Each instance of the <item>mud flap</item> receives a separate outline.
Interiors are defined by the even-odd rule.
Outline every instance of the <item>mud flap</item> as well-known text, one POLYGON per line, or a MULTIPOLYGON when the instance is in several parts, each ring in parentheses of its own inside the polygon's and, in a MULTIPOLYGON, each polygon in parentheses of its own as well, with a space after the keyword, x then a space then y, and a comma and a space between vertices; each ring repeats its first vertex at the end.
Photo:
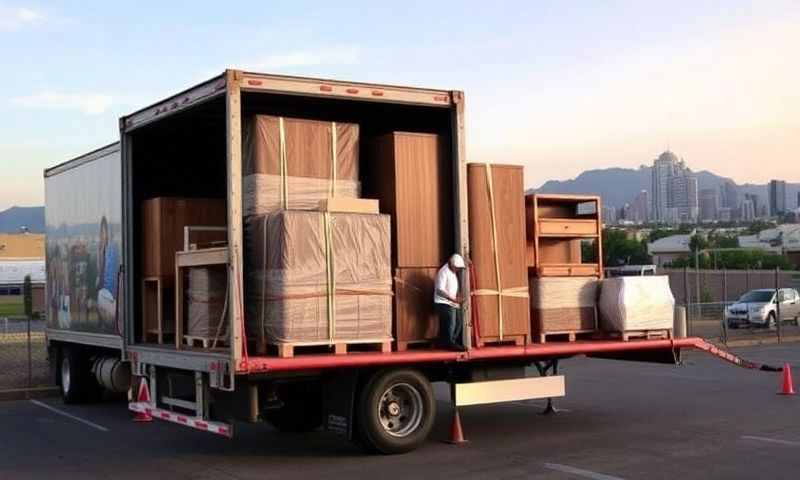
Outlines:
POLYGON ((323 425, 324 429, 346 437, 348 440, 352 440, 353 436, 355 418, 354 413, 356 399, 355 398, 358 385, 358 374, 356 370, 325 374, 322 379, 323 407, 323 425))

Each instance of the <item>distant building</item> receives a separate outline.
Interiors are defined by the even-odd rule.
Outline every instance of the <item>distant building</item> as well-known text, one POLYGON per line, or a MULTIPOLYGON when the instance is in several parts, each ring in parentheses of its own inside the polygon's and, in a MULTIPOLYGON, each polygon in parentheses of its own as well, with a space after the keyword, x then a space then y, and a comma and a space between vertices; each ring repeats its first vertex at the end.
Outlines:
POLYGON ((654 162, 652 172, 652 185, 651 210, 652 220, 663 223, 670 222, 696 222, 699 215, 698 192, 698 179, 675 154, 669 151, 664 151, 654 162))
POLYGON ((670 201, 668 206, 675 209, 678 221, 681 223, 691 223, 697 221, 699 214, 699 207, 698 180, 695 175, 684 173, 685 174, 673 176, 670 180, 670 201))
POLYGON ((761 207, 763 206, 759 201, 758 195, 754 194, 745 194, 744 197, 745 201, 749 201, 752 205, 752 217, 746 218, 743 210, 741 216, 743 220, 752 220, 759 217, 763 216, 761 213, 761 207))
POLYGON ((650 220, 650 202, 648 190, 641 190, 634 199, 632 207, 632 212, 633 220, 638 223, 648 223, 650 220))
POLYGON ((720 207, 734 209, 738 208, 739 204, 739 194, 737 185, 728 179, 719 187, 720 191, 720 207))
POLYGON ((798 191, 797 194, 797 202, 796 206, 799 210, 800 208, 800 191, 798 191))
POLYGON ((713 221, 718 219, 719 199, 718 190, 711 188, 713 189, 703 189, 699 191, 699 197, 700 219, 702 221, 713 221))
POLYGON ((605 205, 602 207, 601 218, 602 222, 606 225, 610 225, 614 224, 617 220, 616 209, 611 206, 605 205))
POLYGON ((653 163, 651 186, 652 217, 655 222, 663 222, 667 221, 667 217, 669 180, 674 174, 675 166, 678 161, 677 157, 670 151, 665 151, 653 163))
POLYGON ((777 216, 786 212, 786 182, 781 180, 771 180, 769 183, 769 198, 770 216, 777 216))
POLYGON ((30 276, 32 285, 33 303, 34 312, 44 312, 45 260, 44 235, 23 233, 25 234, 0 234, 0 301, 5 297, 22 295, 22 290, 25 277, 30 276))
POLYGON ((718 211, 719 220, 722 222, 731 222, 732 220, 732 209, 728 207, 721 207, 718 211))
POLYGON ((756 216, 756 211, 753 200, 746 198, 741 204, 741 219, 744 221, 751 221, 755 220, 756 216))
POLYGON ((648 253, 653 257, 653 262, 657 267, 661 267, 678 259, 687 258, 691 252, 690 243, 691 235, 681 234, 662 238, 648 244, 648 253))

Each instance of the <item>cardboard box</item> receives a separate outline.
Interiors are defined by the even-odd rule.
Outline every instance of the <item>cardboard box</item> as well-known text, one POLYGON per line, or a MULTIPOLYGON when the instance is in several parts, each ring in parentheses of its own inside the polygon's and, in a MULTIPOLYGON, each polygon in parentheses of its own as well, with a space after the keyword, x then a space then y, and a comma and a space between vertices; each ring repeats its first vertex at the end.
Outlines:
POLYGON ((534 337, 540 341, 545 341, 543 335, 552 334, 577 333, 593 332, 597 330, 596 301, 597 303, 599 281, 595 278, 577 277, 545 277, 539 278, 532 276, 530 280, 532 331, 534 337))

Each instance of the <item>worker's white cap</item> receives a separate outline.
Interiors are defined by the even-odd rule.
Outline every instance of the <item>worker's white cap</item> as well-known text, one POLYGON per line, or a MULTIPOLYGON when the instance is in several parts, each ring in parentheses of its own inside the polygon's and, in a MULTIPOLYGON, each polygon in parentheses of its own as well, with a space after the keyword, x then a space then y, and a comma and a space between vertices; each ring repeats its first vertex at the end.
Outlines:
POLYGON ((465 263, 464 259, 461 255, 456 253, 451 256, 450 261, 451 265, 456 268, 465 268, 465 263))

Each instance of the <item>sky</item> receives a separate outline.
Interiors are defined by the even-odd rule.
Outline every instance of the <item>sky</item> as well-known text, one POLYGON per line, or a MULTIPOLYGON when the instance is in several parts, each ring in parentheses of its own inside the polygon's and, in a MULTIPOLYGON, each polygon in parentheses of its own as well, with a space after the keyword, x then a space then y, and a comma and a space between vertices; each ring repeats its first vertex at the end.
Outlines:
POLYGON ((118 139, 118 118, 232 67, 264 72, 462 90, 466 92, 467 160, 526 165, 526 187, 536 187, 551 179, 569 180, 587 169, 646 165, 668 147, 696 170, 709 170, 739 182, 767 182, 771 177, 800 182, 800 1, 655 1, 400 2, 208 2, 0 1, 0 207, 43 204, 43 169, 118 139))

